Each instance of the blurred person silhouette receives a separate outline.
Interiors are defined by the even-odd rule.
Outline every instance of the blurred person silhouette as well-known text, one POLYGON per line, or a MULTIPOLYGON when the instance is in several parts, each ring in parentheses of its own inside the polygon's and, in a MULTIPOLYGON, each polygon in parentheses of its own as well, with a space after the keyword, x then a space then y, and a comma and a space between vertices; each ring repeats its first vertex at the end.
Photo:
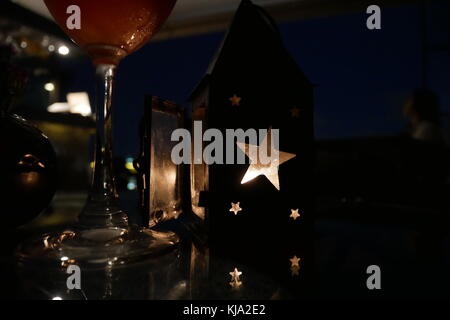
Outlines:
POLYGON ((416 89, 406 101, 403 110, 403 114, 408 120, 410 131, 409 135, 412 141, 409 151, 406 155, 409 165, 407 169, 408 173, 415 183, 411 185, 406 191, 409 197, 415 199, 414 203, 420 207, 434 208, 432 214, 417 217, 416 223, 415 246, 419 261, 430 264, 441 264, 443 260, 443 244, 447 223, 441 214, 436 213, 449 206, 445 182, 449 171, 448 161, 449 157, 445 134, 441 124, 441 115, 438 96, 432 91, 428 89, 416 89))
POLYGON ((445 137, 441 126, 439 102, 438 96, 432 91, 428 89, 416 89, 406 101, 404 107, 403 112, 406 118, 408 119, 411 131, 411 137, 419 141, 436 144, 445 144, 445 137))
POLYGON ((423 186, 435 186, 445 182, 448 170, 446 140, 443 128, 441 126, 441 116, 438 96, 432 91, 428 89, 415 89, 405 103, 403 110, 403 114, 407 118, 410 131, 409 136, 412 140, 406 156, 409 169, 408 173, 413 180, 423 186))

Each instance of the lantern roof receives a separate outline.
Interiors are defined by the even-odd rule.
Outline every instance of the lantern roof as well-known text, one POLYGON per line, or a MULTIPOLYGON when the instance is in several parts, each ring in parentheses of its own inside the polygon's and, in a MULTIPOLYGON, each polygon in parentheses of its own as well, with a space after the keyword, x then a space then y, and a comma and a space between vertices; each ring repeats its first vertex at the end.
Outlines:
POLYGON ((207 87, 214 78, 219 77, 222 72, 237 61, 255 61, 259 68, 275 67, 284 68, 288 72, 295 74, 294 78, 303 85, 314 86, 309 80, 284 46, 281 35, 275 22, 262 7, 255 5, 249 0, 242 0, 242 1, 219 47, 210 63, 206 72, 202 79, 190 95, 189 101, 191 101, 201 92, 207 87), (261 64, 266 60, 267 65, 261 64))

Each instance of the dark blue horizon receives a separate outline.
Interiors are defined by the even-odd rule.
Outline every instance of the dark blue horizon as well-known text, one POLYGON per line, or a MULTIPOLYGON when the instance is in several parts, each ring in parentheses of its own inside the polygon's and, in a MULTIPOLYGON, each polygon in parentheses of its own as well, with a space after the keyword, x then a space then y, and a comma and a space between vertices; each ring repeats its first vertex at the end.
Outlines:
MULTIPOLYGON (((413 89, 421 86, 421 62, 420 11, 418 6, 409 5, 396 8, 382 9, 382 29, 371 31, 366 28, 367 13, 363 12, 330 17, 281 23, 280 28, 285 45, 310 80, 317 85, 315 92, 315 133, 317 139, 335 139, 371 136, 391 136, 401 134, 407 127, 401 112, 404 101, 413 89)), ((188 107, 187 97, 202 78, 224 35, 220 32, 210 34, 150 43, 123 61, 118 72, 115 115, 115 144, 117 156, 135 156, 139 150, 138 125, 143 112, 144 94, 153 94, 188 107)), ((440 95, 442 112, 450 113, 450 91, 448 86, 450 70, 449 52, 430 54, 429 86, 440 95)), ((429 27, 431 44, 441 44, 448 40, 448 25, 433 19, 429 27)), ((91 77, 86 71, 92 68, 77 68, 77 77, 72 86, 75 90, 91 91, 91 77)))

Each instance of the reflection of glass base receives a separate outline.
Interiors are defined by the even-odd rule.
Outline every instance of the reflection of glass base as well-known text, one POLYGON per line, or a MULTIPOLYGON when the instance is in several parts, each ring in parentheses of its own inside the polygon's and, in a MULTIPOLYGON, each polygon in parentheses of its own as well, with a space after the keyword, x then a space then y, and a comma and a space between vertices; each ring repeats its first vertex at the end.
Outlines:
POLYGON ((73 228, 60 232, 46 235, 26 241, 20 245, 17 251, 17 256, 20 262, 27 263, 50 265, 58 264, 67 265, 77 264, 81 268, 85 267, 100 268, 107 266, 124 266, 160 256, 175 249, 180 239, 173 232, 157 232, 152 230, 135 227, 126 228, 103 228, 81 229, 73 228))

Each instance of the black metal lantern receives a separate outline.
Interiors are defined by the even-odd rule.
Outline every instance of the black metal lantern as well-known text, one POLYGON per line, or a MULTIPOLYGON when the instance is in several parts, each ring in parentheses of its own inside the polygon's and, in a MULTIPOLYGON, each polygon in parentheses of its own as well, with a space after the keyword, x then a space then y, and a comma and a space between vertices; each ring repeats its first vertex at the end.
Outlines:
MULTIPOLYGON (((191 177, 192 211, 202 219, 209 228, 210 256, 210 271, 222 269, 225 260, 234 261, 228 266, 231 278, 230 287, 235 289, 246 284, 243 280, 247 276, 247 286, 252 276, 245 272, 246 267, 263 272, 278 280, 296 295, 300 295, 309 278, 302 275, 307 273, 312 264, 313 192, 312 170, 313 166, 313 86, 284 47, 277 29, 271 18, 259 7, 248 1, 243 1, 215 59, 211 64, 207 74, 191 96, 193 111, 193 121, 201 121, 204 131, 210 128, 219 129, 225 138, 227 130, 266 129, 266 134, 259 137, 259 144, 255 147, 262 147, 260 142, 271 138, 271 130, 279 129, 279 164, 263 168, 251 164, 253 159, 247 155, 247 164, 191 164, 191 177)), ((236 154, 244 151, 248 141, 234 141, 236 154)), ((224 147, 224 154, 230 151, 224 147)))

